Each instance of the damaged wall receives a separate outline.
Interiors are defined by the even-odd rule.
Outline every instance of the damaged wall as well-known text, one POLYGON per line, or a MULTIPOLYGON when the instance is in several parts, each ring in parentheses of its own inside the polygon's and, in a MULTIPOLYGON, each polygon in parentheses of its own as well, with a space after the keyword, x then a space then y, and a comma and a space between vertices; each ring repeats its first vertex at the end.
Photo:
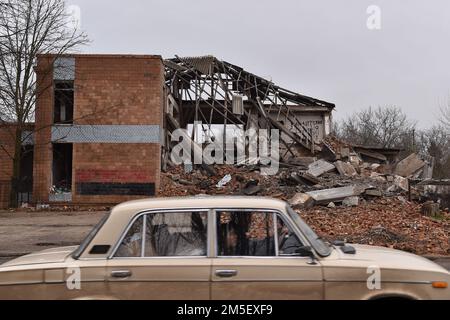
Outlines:
MULTIPOLYGON (((54 124, 53 110, 54 104, 53 81, 59 81, 55 72, 51 85, 40 83, 45 91, 37 102, 36 126, 43 129, 36 133, 36 143, 39 151, 35 155, 35 165, 34 202, 47 202, 55 199, 50 191, 58 182, 53 180, 52 169, 53 160, 52 149, 55 144, 73 144, 71 194, 70 200, 76 203, 116 203, 131 199, 154 195, 159 186, 160 158, 160 135, 162 124, 162 104, 163 72, 161 56, 89 55, 74 55, 74 61, 74 102, 73 123, 54 124)), ((44 65, 52 62, 52 56, 39 56, 38 63, 44 71, 44 65)))

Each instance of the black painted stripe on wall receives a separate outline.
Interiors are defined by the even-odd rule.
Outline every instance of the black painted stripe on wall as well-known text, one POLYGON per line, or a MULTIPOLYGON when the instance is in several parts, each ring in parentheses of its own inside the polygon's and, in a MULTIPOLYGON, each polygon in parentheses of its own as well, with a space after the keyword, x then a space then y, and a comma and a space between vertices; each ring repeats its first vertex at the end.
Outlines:
POLYGON ((154 196, 155 194, 155 183, 108 183, 86 182, 76 183, 76 188, 77 194, 82 195, 131 195, 154 196))

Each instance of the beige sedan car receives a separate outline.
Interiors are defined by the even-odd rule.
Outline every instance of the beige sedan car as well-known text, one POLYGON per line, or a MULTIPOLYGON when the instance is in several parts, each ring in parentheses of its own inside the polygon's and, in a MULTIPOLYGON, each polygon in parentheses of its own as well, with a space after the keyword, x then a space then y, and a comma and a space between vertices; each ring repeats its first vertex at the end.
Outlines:
POLYGON ((79 247, 66 247, 47 250, 18 258, 0 266, 0 299, 192 299, 213 300, 262 299, 450 299, 450 275, 448 271, 426 259, 412 254, 385 248, 339 243, 328 244, 320 239, 285 202, 266 198, 248 197, 205 197, 158 199, 132 201, 118 205, 96 226, 79 247))

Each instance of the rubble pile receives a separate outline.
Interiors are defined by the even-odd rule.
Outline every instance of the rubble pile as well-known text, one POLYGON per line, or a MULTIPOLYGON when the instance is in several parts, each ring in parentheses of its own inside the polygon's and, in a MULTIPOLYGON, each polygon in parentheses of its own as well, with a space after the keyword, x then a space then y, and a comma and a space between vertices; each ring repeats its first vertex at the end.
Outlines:
POLYGON ((391 198, 383 198, 367 201, 360 206, 348 208, 339 206, 335 208, 318 207, 304 210, 297 210, 303 219, 314 228, 318 234, 329 241, 338 240, 343 240, 347 242, 390 247, 423 255, 450 255, 450 215, 448 211, 442 213, 440 219, 435 219, 422 215, 420 204, 409 202, 401 198, 393 197, 391 198))
POLYGON ((281 164, 277 175, 269 176, 261 174, 259 165, 233 165, 199 166, 187 169, 182 166, 169 167, 161 176, 159 196, 226 195, 266 196, 287 201, 323 237, 330 240, 344 240, 358 243, 387 246, 421 254, 450 255, 450 218, 449 209, 427 198, 417 181, 424 174, 430 171, 429 164, 415 153, 400 161, 392 161, 379 152, 364 148, 360 151, 334 138, 330 137, 325 140, 323 150, 318 157, 294 157, 281 164))

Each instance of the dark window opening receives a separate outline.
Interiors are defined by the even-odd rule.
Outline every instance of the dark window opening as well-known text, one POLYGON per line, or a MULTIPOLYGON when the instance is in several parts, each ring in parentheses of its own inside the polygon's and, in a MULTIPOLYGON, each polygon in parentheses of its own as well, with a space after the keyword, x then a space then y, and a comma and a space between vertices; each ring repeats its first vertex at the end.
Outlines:
POLYGON ((72 166, 73 144, 53 144, 53 192, 56 193, 70 192, 72 183, 72 166))
POLYGON ((20 176, 17 188, 19 205, 26 203, 30 203, 32 200, 33 176, 33 151, 34 149, 32 145, 27 145, 22 147, 22 155, 20 161, 20 176))
POLYGON ((74 106, 74 81, 65 81, 63 82, 55 82, 54 87, 54 123, 67 124, 73 124, 74 106))

